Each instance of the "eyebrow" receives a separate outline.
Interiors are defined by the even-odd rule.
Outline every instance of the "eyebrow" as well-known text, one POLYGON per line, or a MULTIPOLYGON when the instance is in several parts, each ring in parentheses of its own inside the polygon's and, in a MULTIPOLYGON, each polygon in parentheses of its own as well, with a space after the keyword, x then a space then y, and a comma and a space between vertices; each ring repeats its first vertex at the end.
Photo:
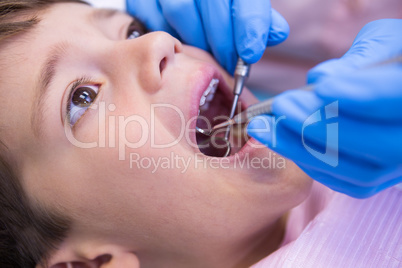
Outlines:
POLYGON ((122 12, 116 9, 111 9, 101 8, 103 9, 98 9, 94 10, 94 11, 91 16, 93 18, 96 20, 107 19, 112 17, 122 12))
MULTIPOLYGON (((49 49, 50 53, 48 55, 46 60, 41 69, 38 81, 35 88, 35 94, 34 101, 32 109, 31 126, 33 132, 36 137, 40 137, 42 134, 41 129, 42 131, 41 125, 42 127, 45 112, 44 110, 46 99, 49 93, 49 87, 55 77, 57 68, 60 62, 67 52, 72 46, 69 42, 61 42, 54 45, 49 49)), ((114 9, 95 9, 88 18, 96 20, 97 21, 110 18, 122 12, 114 9)))

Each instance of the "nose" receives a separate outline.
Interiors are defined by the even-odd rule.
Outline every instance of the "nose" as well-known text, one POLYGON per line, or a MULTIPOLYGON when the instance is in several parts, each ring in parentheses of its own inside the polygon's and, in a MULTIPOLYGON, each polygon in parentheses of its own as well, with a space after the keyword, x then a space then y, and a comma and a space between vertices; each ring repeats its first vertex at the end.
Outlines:
POLYGON ((155 93, 161 88, 164 71, 174 62, 176 54, 182 52, 182 45, 180 41, 168 34, 163 32, 153 32, 131 40, 122 41, 117 47, 116 53, 122 54, 122 61, 127 66, 126 71, 128 71, 128 75, 134 77, 143 89, 151 93, 155 93))

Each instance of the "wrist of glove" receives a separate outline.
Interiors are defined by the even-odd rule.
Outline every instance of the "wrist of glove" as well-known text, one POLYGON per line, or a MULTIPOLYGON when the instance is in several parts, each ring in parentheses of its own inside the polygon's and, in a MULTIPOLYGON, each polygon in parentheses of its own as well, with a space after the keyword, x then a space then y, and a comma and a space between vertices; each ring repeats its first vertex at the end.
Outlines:
POLYGON ((402 54, 402 20, 379 20, 371 23, 364 27, 357 37, 351 49, 341 59, 329 61, 319 65, 309 72, 308 81, 316 84, 313 93, 297 90, 286 92, 276 97, 272 107, 276 117, 263 117, 271 123, 269 135, 258 130, 264 127, 262 118, 256 119, 249 124, 248 129, 250 135, 269 147, 292 160, 314 179, 337 191, 359 198, 367 197, 402 181, 402 121, 400 110, 402 103, 402 63, 384 64, 377 63, 402 54))

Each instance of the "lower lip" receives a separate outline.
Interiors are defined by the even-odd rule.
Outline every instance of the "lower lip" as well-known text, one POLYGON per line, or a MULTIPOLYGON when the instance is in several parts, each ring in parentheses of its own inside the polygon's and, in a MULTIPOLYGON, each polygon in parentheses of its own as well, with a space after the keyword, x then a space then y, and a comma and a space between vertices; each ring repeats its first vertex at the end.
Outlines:
POLYGON ((256 148, 251 144, 249 143, 256 143, 256 140, 252 138, 250 138, 246 143, 239 151, 234 154, 227 157, 230 161, 230 162, 234 162, 236 158, 237 159, 243 159, 248 155, 254 155, 256 151, 254 151, 258 148, 256 148))

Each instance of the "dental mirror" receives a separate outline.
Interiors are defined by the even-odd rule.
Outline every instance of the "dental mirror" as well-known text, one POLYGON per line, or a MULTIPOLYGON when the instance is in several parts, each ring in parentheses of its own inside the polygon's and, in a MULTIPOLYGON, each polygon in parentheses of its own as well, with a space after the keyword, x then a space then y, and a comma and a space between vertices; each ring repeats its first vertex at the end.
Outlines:
POLYGON ((230 155, 231 151, 231 146, 230 142, 222 137, 221 137, 212 136, 207 138, 199 144, 199 148, 202 153, 208 156, 215 157, 226 157, 230 155))
POLYGON ((202 153, 208 156, 215 157, 226 157, 230 155, 231 151, 231 145, 229 141, 222 137, 218 137, 215 135, 211 136, 211 132, 210 130, 202 129, 198 127, 196 127, 196 131, 200 134, 202 134, 202 137, 197 136, 197 140, 199 137, 201 141, 199 144, 199 148, 202 153))

